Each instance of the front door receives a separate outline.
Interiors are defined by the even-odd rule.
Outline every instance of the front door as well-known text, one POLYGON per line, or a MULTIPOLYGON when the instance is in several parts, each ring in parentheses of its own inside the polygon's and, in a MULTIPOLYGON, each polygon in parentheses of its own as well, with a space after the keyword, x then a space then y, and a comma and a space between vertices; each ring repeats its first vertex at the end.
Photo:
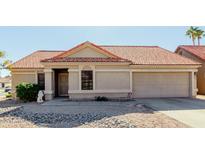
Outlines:
POLYGON ((59 73, 58 76, 58 95, 61 96, 68 96, 68 73, 59 73))

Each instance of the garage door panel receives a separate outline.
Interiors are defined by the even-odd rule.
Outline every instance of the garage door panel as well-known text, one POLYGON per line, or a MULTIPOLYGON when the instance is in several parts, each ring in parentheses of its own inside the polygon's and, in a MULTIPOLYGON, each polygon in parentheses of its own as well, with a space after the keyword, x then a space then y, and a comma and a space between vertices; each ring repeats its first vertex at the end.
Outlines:
POLYGON ((133 96, 136 97, 188 97, 189 95, 189 73, 133 73, 133 96))

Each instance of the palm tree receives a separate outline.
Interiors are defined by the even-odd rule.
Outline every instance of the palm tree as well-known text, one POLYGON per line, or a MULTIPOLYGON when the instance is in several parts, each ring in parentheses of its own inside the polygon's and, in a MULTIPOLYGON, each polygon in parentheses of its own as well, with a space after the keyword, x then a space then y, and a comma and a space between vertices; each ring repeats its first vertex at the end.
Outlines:
POLYGON ((198 45, 200 45, 200 39, 203 39, 201 38, 205 36, 205 32, 202 30, 197 28, 196 32, 196 36, 198 41, 198 45))
POLYGON ((194 28, 192 25, 186 32, 186 35, 190 37, 192 39, 193 45, 195 45, 196 33, 196 32, 198 28, 194 28))

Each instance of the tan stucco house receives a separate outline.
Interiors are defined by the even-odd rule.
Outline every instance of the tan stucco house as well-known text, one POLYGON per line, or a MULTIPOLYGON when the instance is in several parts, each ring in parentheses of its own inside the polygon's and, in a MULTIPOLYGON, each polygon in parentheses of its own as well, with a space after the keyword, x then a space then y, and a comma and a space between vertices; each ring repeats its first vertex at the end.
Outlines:
POLYGON ((68 96, 72 99, 93 98, 96 96, 103 96, 115 98, 124 97, 140 98, 151 97, 195 97, 197 92, 196 81, 196 71, 201 64, 157 46, 114 46, 96 45, 89 42, 85 42, 69 50, 65 51, 37 51, 14 63, 11 70, 12 76, 12 91, 15 97, 15 89, 16 85, 22 82, 26 82, 37 83, 42 86, 45 90, 46 99, 49 100, 59 96, 68 96))
POLYGON ((202 64, 201 67, 199 67, 197 74, 197 81, 198 93, 201 94, 205 94, 205 46, 196 46, 186 45, 182 45, 178 47, 175 52, 176 53, 180 55, 188 58, 198 62, 202 64))

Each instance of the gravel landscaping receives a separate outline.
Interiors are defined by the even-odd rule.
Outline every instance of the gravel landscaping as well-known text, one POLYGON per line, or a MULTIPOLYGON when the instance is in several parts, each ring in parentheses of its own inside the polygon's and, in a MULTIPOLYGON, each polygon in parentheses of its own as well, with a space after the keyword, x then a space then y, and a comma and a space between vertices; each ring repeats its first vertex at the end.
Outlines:
MULTIPOLYGON (((0 127, 3 128, 35 128, 40 127, 40 128, 44 127, 53 128, 71 128, 75 127, 88 128, 152 128, 159 127, 159 128, 163 127, 167 128, 172 127, 170 128, 181 127, 189 127, 184 124, 179 122, 174 119, 168 117, 161 113, 153 111, 152 109, 142 104, 136 105, 127 106, 128 110, 132 109, 132 112, 123 113, 119 111, 114 113, 103 111, 105 112, 95 112, 79 113, 73 114, 75 113, 70 113, 49 112, 43 113, 35 112, 35 108, 43 107, 41 105, 32 103, 26 104, 22 104, 16 103, 12 100, 8 101, 0 101, 0 127), (32 107, 33 111, 34 112, 26 111, 26 105, 31 105, 28 107, 32 107)), ((69 106, 55 106, 57 111, 58 108, 65 108, 65 107, 69 108, 69 106)), ((46 106, 47 109, 51 106, 46 106)))
POLYGON ((116 116, 107 118, 104 118, 100 120, 89 123, 87 123, 79 127, 93 128, 97 127, 102 128, 184 128, 188 127, 188 126, 182 123, 163 114, 158 112, 154 112, 153 110, 146 106, 141 104, 136 106, 137 109, 142 111, 143 112, 130 113, 116 116))

